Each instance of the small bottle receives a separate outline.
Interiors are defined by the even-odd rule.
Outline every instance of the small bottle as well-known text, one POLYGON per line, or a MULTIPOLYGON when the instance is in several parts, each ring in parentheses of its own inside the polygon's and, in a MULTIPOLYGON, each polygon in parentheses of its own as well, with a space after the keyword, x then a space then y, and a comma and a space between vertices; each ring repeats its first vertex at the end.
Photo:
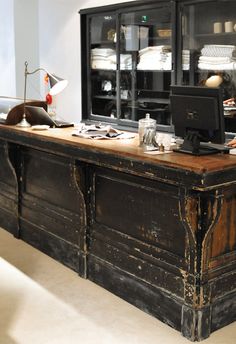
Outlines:
POLYGON ((138 130, 139 136, 139 145, 140 147, 144 146, 144 142, 146 142, 145 137, 145 136, 148 132, 148 135, 150 138, 149 142, 150 141, 151 143, 151 136, 155 137, 156 131, 156 120, 150 118, 150 114, 148 113, 147 113, 145 118, 139 120, 138 130))

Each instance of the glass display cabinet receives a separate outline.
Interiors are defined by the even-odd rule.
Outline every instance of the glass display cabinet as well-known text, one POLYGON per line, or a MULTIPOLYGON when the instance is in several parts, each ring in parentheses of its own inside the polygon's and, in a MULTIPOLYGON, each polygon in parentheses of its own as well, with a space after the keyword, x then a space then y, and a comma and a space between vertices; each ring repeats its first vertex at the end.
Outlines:
MULTIPOLYGON (((136 1, 81 10, 82 84, 82 106, 83 120, 109 122, 120 127, 135 128, 139 119, 144 118, 147 112, 158 123, 158 130, 173 131, 169 102, 170 84, 195 85, 205 85, 211 87, 220 86, 223 90, 225 100, 236 96, 236 0, 157 0, 155 1, 136 1)), ((226 131, 236 133, 236 112, 233 106, 225 111, 226 131)))
POLYGON ((158 1, 141 3, 137 1, 119 6, 108 6, 112 9, 107 12, 107 6, 90 10, 88 14, 81 10, 81 23, 83 55, 86 50, 82 63, 84 69, 83 86, 83 113, 87 115, 87 120, 106 121, 123 126, 135 127, 139 119, 144 117, 147 112, 159 125, 168 129, 171 125, 171 119, 169 107, 169 100, 170 84, 174 82, 174 64, 173 51, 175 51, 174 43, 172 39, 174 28, 174 1, 158 1), (84 27, 88 28, 85 35, 84 27))
MULTIPOLYGON (((221 87, 223 90, 223 98, 226 100, 236 96, 236 1, 232 0, 210 0, 208 1, 184 1, 180 3, 179 35, 181 47, 178 47, 178 75, 177 80, 178 84, 191 85, 205 85, 211 87, 221 87)), ((235 120, 236 112, 234 108, 227 107, 225 114, 226 131, 236 131, 236 125, 235 120)))

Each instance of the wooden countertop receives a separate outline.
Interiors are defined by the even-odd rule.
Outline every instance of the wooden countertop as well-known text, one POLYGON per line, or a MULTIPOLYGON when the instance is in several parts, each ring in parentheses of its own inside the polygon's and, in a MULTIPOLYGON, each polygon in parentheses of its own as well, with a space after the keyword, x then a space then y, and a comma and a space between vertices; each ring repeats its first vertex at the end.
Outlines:
POLYGON ((184 169, 187 170, 202 174, 203 173, 211 172, 228 169, 236 168, 236 156, 228 154, 218 154, 198 157, 179 153, 170 153, 159 155, 147 155, 138 145, 138 137, 135 133, 135 138, 131 139, 103 140, 96 140, 80 138, 72 135, 74 128, 52 128, 48 130, 37 131, 30 128, 20 128, 13 126, 0 125, 0 137, 7 138, 11 141, 19 143, 21 137, 29 138, 42 141, 53 142, 60 144, 81 148, 82 147, 90 151, 96 151, 132 159, 142 161, 146 163, 155 164, 184 169))

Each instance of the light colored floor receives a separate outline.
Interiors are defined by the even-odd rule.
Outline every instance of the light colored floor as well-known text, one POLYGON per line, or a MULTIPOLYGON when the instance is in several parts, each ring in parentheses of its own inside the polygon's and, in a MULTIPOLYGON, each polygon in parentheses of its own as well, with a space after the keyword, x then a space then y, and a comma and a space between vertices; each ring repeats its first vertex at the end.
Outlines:
MULTIPOLYGON (((14 238, 4 230, 0 229, 0 344, 129 344, 185 344, 190 342, 181 336, 181 334, 173 329, 89 281, 81 278, 74 272, 21 241, 14 238)), ((236 344, 236 322, 212 334, 210 338, 202 342, 206 344, 236 344)))

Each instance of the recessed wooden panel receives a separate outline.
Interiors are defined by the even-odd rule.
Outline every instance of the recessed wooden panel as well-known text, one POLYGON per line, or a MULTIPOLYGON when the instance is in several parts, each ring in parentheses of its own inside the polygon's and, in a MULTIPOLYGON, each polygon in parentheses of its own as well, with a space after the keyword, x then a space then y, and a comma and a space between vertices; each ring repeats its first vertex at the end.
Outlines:
POLYGON ((58 205, 63 208, 72 210, 73 211, 77 211, 80 200, 76 193, 77 189, 77 185, 75 183, 73 173, 73 167, 74 161, 68 158, 65 158, 51 154, 34 150, 26 150, 23 154, 23 162, 24 166, 23 173, 23 193, 30 194, 40 199, 42 199, 52 204, 58 205))
POLYGON ((76 163, 74 159, 33 149, 25 149, 23 148, 21 152, 21 182, 20 193, 21 197, 20 214, 20 234, 22 238, 49 255, 57 259, 67 265, 77 270, 80 275, 85 275, 86 268, 83 262, 86 255, 86 209, 83 191, 83 187, 82 169, 76 163))
POLYGON ((211 258, 215 258, 227 254, 231 252, 236 251, 236 186, 232 186, 224 192, 224 196, 220 213, 219 219, 215 226, 212 236, 211 247, 211 258))
POLYGON ((95 222, 105 225, 139 240, 145 240, 146 243, 163 248, 184 258, 185 250, 185 231, 179 219, 179 207, 178 188, 168 186, 165 188, 157 183, 153 183, 152 187, 147 187, 140 179, 140 184, 132 183, 125 179, 125 174, 120 174, 118 178, 102 175, 96 175, 95 182, 95 213, 94 218, 95 222))

